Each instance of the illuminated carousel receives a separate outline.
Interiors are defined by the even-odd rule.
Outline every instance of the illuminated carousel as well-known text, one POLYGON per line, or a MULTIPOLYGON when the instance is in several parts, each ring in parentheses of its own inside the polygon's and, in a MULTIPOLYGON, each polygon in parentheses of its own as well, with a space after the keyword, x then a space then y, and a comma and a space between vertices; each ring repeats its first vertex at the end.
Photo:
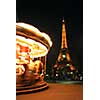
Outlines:
POLYGON ((18 23, 20 22, 16 23, 16 93, 18 94, 37 91, 44 89, 48 87, 48 83, 44 81, 44 77, 46 69, 46 55, 47 55, 49 51, 51 46, 52 46, 52 42, 50 38, 46 33, 42 32, 41 32, 36 28, 35 27, 25 23, 18 23))

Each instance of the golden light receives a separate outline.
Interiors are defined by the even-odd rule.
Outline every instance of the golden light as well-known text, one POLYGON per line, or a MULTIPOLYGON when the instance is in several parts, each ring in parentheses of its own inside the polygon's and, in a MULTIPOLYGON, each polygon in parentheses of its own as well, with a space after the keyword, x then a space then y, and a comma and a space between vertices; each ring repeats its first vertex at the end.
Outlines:
POLYGON ((48 53, 48 49, 43 45, 42 44, 31 39, 27 39, 22 37, 23 36, 16 36, 16 43, 19 43, 20 45, 25 47, 26 46, 32 50, 28 53, 34 58, 35 58, 39 57, 44 56, 48 53))
POLYGON ((72 71, 76 69, 73 65, 70 65, 70 68, 72 71))
POLYGON ((42 64, 44 63, 40 60, 34 61, 32 59, 43 57, 45 57, 48 53, 50 49, 51 45, 52 47, 52 43, 51 39, 48 34, 44 33, 45 32, 40 32, 39 29, 38 29, 35 27, 31 25, 24 23, 18 23, 20 22, 16 23, 16 75, 18 76, 17 79, 19 79, 19 75, 20 77, 23 73, 25 78, 27 79, 26 75, 27 76, 28 75, 26 71, 30 71, 31 69, 31 72, 34 70, 36 71, 33 73, 27 72, 32 75, 33 80, 35 79, 34 76, 34 75, 38 75, 39 76, 38 72, 40 71, 38 70, 42 70, 42 74, 41 75, 43 74, 44 69, 42 64), (25 67, 26 65, 27 69, 25 67))
POLYGON ((49 50, 52 45, 52 42, 50 38, 46 33, 42 32, 41 32, 36 28, 35 27, 25 23, 16 23, 16 35, 17 33, 16 38, 16 43, 18 43, 24 46, 28 46, 31 50, 30 55, 31 53, 31 56, 35 58, 40 57, 47 55, 47 54, 49 50))

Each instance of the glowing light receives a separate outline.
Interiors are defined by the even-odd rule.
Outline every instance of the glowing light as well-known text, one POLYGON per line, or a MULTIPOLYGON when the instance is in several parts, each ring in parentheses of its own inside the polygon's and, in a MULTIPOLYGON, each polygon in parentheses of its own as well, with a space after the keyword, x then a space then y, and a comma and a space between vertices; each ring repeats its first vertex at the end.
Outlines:
POLYGON ((36 41, 31 39, 27 39, 21 36, 16 36, 16 43, 18 43, 23 46, 28 46, 31 50, 30 55, 31 53, 31 56, 35 57, 33 58, 38 57, 45 56, 48 52, 47 48, 43 45, 41 43, 37 42, 36 41))
POLYGON ((40 69, 40 67, 44 67, 43 66, 42 62, 39 61, 31 62, 32 59, 44 56, 46 56, 49 50, 52 45, 52 42, 49 36, 50 35, 45 34, 47 33, 41 32, 35 27, 31 25, 24 23, 16 23, 17 26, 15 26, 19 29, 16 32, 17 36, 16 34, 16 64, 19 64, 17 65, 16 66, 17 74, 15 75, 20 75, 25 71, 25 67, 24 69, 23 64, 27 64, 29 69, 33 70, 31 69, 33 69, 33 66, 36 68, 37 74, 38 72, 40 69), (29 32, 31 34, 26 34, 29 32), (25 30, 23 33, 22 30, 25 30))
POLYGON ((23 27, 33 31, 36 33, 40 33, 40 31, 35 27, 31 25, 24 23, 16 23, 16 25, 20 26, 24 26, 23 27))
POLYGON ((46 76, 49 76, 47 73, 46 76))
POLYGON ((58 76, 58 74, 55 75, 58 76))
POLYGON ((47 39, 50 45, 50 48, 52 46, 52 42, 50 37, 48 37, 50 36, 43 32, 38 31, 40 30, 35 27, 31 25, 24 23, 16 23, 16 25, 20 26, 29 30, 32 31, 39 36, 42 36, 46 38, 44 39, 47 39))
POLYGON ((63 58, 67 58, 65 57, 67 56, 63 55, 62 54, 63 58))
POLYGON ((70 72, 70 74, 73 74, 73 72, 70 72))
POLYGON ((46 34, 46 33, 42 32, 42 34, 48 41, 50 45, 51 48, 52 44, 50 37, 46 34))
POLYGON ((70 65, 71 70, 75 70, 75 67, 72 65, 70 65))
POLYGON ((67 64, 67 66, 70 66, 70 64, 67 64))

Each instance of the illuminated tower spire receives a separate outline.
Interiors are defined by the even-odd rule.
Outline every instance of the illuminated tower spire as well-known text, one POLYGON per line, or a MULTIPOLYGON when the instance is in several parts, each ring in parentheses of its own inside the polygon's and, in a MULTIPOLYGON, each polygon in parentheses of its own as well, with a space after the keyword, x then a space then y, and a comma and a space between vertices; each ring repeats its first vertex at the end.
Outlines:
POLYGON ((62 24, 62 37, 61 48, 68 48, 66 35, 66 31, 64 18, 63 17, 62 24))
POLYGON ((63 17, 62 24, 62 35, 61 48, 57 61, 58 62, 67 62, 65 63, 71 62, 71 61, 68 49, 67 39, 66 34, 66 30, 64 18, 63 17))

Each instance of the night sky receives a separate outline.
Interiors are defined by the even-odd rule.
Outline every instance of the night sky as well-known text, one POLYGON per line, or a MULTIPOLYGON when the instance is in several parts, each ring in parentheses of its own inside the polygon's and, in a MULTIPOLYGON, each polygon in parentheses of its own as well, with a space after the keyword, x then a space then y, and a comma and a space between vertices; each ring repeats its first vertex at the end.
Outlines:
POLYGON ((56 62, 59 52, 61 45, 61 38, 62 18, 64 17, 66 24, 66 31, 67 35, 68 43, 69 50, 71 54, 71 58, 76 68, 78 68, 78 70, 83 71, 83 0, 44 0, 16 0, 16 14, 18 19, 16 20, 19 22, 24 22, 32 25, 36 27, 41 31, 42 31, 46 33, 51 37, 53 44, 53 45, 48 54, 47 59, 47 67, 50 68, 56 62))

